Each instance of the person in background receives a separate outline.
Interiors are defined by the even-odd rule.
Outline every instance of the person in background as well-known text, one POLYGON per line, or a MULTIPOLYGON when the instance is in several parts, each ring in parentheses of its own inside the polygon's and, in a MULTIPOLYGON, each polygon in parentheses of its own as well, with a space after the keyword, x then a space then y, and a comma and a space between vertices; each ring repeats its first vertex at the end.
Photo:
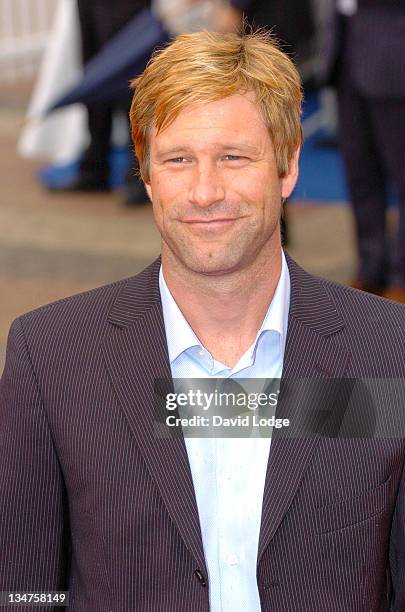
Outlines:
POLYGON ((175 35, 186 32, 191 32, 203 29, 214 31, 225 32, 237 31, 242 26, 242 15, 240 10, 232 5, 228 0, 152 0, 152 9, 163 21, 170 32, 175 35))
POLYGON ((332 10, 325 42, 325 81, 336 85, 338 94, 340 141, 345 164, 349 193, 354 214, 359 264, 357 276, 351 281, 351 286, 405 303, 405 35, 405 0, 336 0, 332 10), (399 217, 394 238, 390 236, 386 213, 389 201, 391 183, 395 186, 399 197, 399 217))
MULTIPOLYGON (((109 165, 113 115, 115 111, 122 110, 127 116, 130 106, 131 97, 129 89, 127 94, 111 102, 100 102, 87 104, 88 126, 90 142, 81 159, 78 176, 70 183, 60 188, 53 189, 66 191, 97 192, 110 190, 109 179, 110 170, 109 165)), ((150 0, 118 0, 114 3, 109 0, 77 0, 81 35, 83 64, 86 64, 107 43, 141 10, 150 6, 150 0)), ((148 198, 142 183, 137 176, 134 156, 131 154, 125 182, 125 203, 129 205, 146 203, 148 198)))
POLYGON ((269 27, 274 35, 279 41, 284 51, 292 56, 298 66, 303 63, 311 51, 315 35, 315 26, 311 0, 232 0, 233 6, 242 10, 248 22, 256 27, 269 27))

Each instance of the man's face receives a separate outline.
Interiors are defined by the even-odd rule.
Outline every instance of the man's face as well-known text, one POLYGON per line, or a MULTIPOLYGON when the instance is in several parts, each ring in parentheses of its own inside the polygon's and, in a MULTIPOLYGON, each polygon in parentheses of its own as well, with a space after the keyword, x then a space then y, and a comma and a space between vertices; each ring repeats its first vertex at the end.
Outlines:
POLYGON ((264 250, 270 255, 280 248, 280 227, 281 199, 289 196, 295 184, 298 170, 298 152, 291 164, 289 173, 281 180, 278 175, 271 138, 252 94, 235 94, 219 101, 194 104, 183 109, 172 124, 157 135, 155 130, 150 136, 150 182, 146 187, 153 206, 155 220, 163 240, 162 257, 168 256, 182 267, 202 274, 219 275, 248 267, 264 250))

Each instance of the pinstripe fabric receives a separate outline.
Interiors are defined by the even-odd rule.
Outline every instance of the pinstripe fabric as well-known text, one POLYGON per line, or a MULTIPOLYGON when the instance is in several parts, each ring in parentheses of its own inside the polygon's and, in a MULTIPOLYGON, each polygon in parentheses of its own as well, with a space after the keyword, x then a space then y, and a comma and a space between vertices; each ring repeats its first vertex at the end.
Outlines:
MULTIPOLYGON (((196 503, 183 439, 159 439, 152 434, 153 379, 170 375, 158 285, 159 261, 139 276, 46 306, 15 321, 10 334, 6 366, 0 388, 0 590, 69 588, 73 612, 208 612, 208 589, 194 572, 206 573, 196 503)), ((309 439, 273 439, 265 487, 257 573, 263 612, 326 612, 389 611, 389 599, 395 612, 405 610, 405 560, 404 443, 401 439, 337 440, 314 436, 309 439)), ((312 378, 370 376, 404 377, 404 307, 309 276, 288 258, 292 291, 283 376, 312 378)), ((303 394, 296 390, 279 405, 280 413, 299 416, 303 394)))

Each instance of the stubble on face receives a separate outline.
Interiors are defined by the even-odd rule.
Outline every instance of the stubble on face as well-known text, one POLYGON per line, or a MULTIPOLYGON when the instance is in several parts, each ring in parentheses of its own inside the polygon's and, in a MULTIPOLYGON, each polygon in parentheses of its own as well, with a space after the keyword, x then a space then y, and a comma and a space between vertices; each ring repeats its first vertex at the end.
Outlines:
MULTIPOLYGON (((227 274, 243 269, 249 268, 259 257, 262 251, 267 251, 270 257, 271 246, 278 242, 278 237, 280 233, 280 225, 281 201, 272 205, 274 216, 271 224, 264 228, 261 219, 257 217, 257 207, 247 202, 242 202, 237 208, 225 206, 211 209, 210 214, 202 217, 208 221, 222 217, 236 219, 228 222, 229 227, 220 228, 217 232, 209 227, 190 227, 184 219, 196 216, 191 208, 185 217, 183 206, 173 207, 170 219, 163 219, 163 223, 159 226, 162 238, 162 258, 170 261, 171 265, 181 266, 195 273, 212 276, 227 274)), ((159 208, 159 202, 153 205, 159 208)))

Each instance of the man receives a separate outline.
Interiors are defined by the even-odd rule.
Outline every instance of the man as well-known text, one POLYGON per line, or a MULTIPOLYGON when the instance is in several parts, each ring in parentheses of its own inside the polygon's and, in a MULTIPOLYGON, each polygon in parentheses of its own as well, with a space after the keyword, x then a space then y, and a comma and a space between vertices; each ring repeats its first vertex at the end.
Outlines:
POLYGON ((353 286, 405 303, 405 59, 405 0, 336 0, 326 39, 325 60, 325 76, 328 82, 337 86, 341 143, 348 183, 349 194, 353 208, 359 261, 359 268, 353 286), (399 219, 393 234, 387 222, 387 210, 393 185, 399 200, 399 219))
MULTIPOLYGON (((6 366, 0 389, 0 584, 2 590, 70 590, 70 608, 75 611, 204 612, 312 611, 341 612, 404 610, 405 603, 405 553, 404 440, 394 437, 338 439, 316 427, 306 436, 297 424, 316 413, 311 402, 301 411, 308 389, 281 391, 277 414, 290 416, 293 435, 255 438, 201 438, 163 435, 155 408, 160 379, 265 378, 332 380, 404 376, 404 307, 311 276, 283 254, 280 241, 281 201, 290 195, 298 174, 301 93, 299 77, 292 63, 265 34, 240 35, 200 33, 182 35, 156 56, 136 82, 131 118, 135 147, 162 241, 162 256, 138 276, 44 307, 15 321, 10 334, 6 366)), ((320 406, 336 420, 336 411, 331 409, 341 384, 320 406)), ((384 395, 379 395, 384 408, 391 409, 384 395)))

